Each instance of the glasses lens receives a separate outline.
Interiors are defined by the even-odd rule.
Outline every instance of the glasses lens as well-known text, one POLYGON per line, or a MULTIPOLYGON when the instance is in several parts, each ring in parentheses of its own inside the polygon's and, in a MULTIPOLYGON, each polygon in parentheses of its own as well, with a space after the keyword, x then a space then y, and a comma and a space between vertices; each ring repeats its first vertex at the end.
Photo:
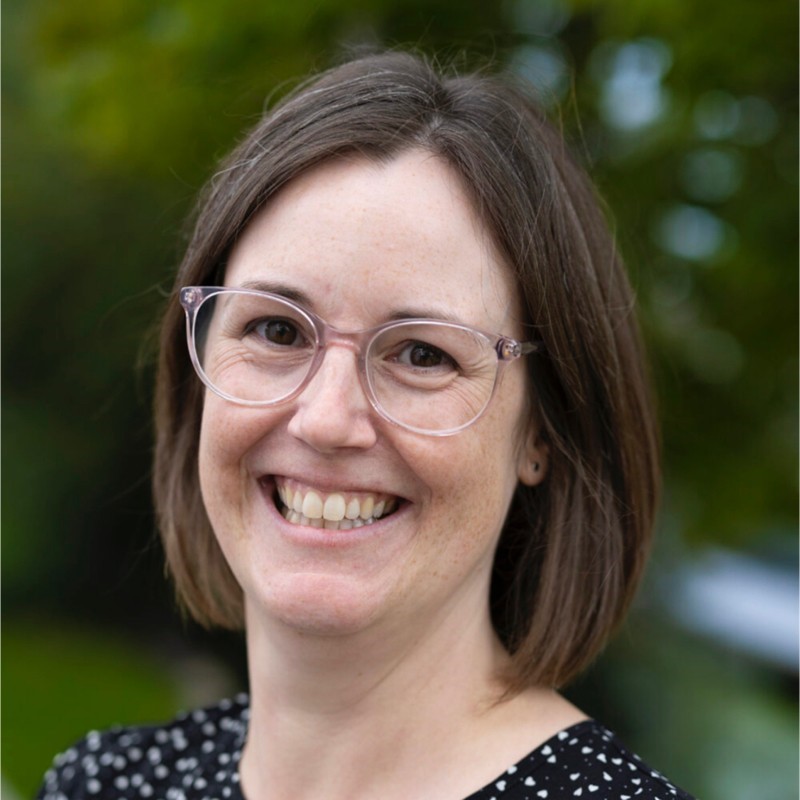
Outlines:
POLYGON ((300 386, 311 368, 317 346, 317 333, 310 319, 294 306, 277 298, 246 292, 229 291, 212 295, 205 300, 198 310, 194 330, 195 346, 200 366, 209 384, 221 394, 233 399, 249 402, 276 402, 288 396, 300 386))
POLYGON ((421 431, 447 431, 459 428, 473 421, 484 409, 492 396, 497 370, 497 357, 489 340, 480 333, 446 323, 418 323, 410 322, 396 325, 382 331, 371 343, 367 357, 368 379, 376 399, 386 414, 399 423, 421 431))

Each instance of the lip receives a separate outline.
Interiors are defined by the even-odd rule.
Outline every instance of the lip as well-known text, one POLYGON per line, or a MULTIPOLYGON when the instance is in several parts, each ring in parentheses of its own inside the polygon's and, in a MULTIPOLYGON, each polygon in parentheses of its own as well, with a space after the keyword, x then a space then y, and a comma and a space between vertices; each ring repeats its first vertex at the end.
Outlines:
MULTIPOLYGON (((398 507, 388 516, 382 517, 369 524, 357 528, 334 530, 300 525, 288 522, 281 513, 274 499, 277 490, 275 476, 266 475, 258 478, 258 487, 267 508, 271 522, 280 532, 282 536, 302 545, 335 548, 355 545, 366 541, 373 540, 386 534, 408 511, 411 504, 402 497, 395 495, 398 499, 398 507)), ((351 483, 346 489, 340 485, 326 490, 325 484, 312 484, 323 491, 347 491, 367 493, 376 489, 354 488, 351 483)))

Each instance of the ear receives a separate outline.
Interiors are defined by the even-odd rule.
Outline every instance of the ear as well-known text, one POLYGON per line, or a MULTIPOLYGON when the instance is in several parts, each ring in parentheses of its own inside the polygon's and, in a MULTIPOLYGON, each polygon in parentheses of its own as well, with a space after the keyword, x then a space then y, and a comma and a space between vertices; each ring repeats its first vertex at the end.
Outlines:
POLYGON ((518 478, 521 483, 528 486, 535 486, 543 481, 547 473, 549 452, 549 445, 543 441, 539 431, 532 427, 526 438, 524 446, 520 448, 518 459, 518 478))

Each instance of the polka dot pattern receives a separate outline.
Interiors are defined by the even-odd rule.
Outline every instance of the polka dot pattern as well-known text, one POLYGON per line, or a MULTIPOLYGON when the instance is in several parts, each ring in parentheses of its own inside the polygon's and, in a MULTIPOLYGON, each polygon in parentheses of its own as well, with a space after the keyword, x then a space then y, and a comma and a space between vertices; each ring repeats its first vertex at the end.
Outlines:
MULTIPOLYGON (((167 725, 109 729, 105 732, 92 731, 76 745, 56 757, 36 798, 42 800, 244 800, 239 784, 238 768, 249 719, 249 697, 241 695, 212 707, 183 714, 167 725)), ((594 721, 585 721, 557 734, 483 788, 469 796, 466 800, 671 800, 692 800, 691 796, 677 788, 624 747, 613 734, 594 721)))
POLYGON ((577 724, 559 733, 507 770, 503 776, 471 795, 465 800, 606 800, 693 800, 692 796, 675 786, 662 775, 649 767, 636 755, 626 748, 615 735, 594 720, 589 720, 577 724))
POLYGON ((243 800, 239 785, 238 766, 247 731, 249 715, 249 698, 241 694, 233 700, 224 700, 214 707, 180 715, 166 726, 149 726, 111 729, 102 733, 92 731, 80 742, 57 757, 46 775, 38 796, 39 800, 158 800, 199 800, 207 798, 218 800, 243 800))

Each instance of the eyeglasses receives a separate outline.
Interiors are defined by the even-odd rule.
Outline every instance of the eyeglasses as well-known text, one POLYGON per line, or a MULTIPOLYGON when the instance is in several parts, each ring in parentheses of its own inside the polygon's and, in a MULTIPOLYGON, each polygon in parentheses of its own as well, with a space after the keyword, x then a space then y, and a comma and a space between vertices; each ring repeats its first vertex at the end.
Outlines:
POLYGON ((188 345, 192 362, 203 383, 218 395, 236 404, 264 408, 288 402, 298 396, 313 378, 322 363, 326 347, 345 346, 358 353, 359 379, 374 410, 386 420, 417 433, 438 436, 453 435, 475 422, 485 411, 494 393, 501 367, 524 355, 542 350, 541 342, 520 342, 508 337, 490 334, 464 325, 429 319, 404 319, 353 332, 339 331, 311 312, 281 296, 262 291, 221 287, 184 287, 179 299, 186 312, 188 345))

